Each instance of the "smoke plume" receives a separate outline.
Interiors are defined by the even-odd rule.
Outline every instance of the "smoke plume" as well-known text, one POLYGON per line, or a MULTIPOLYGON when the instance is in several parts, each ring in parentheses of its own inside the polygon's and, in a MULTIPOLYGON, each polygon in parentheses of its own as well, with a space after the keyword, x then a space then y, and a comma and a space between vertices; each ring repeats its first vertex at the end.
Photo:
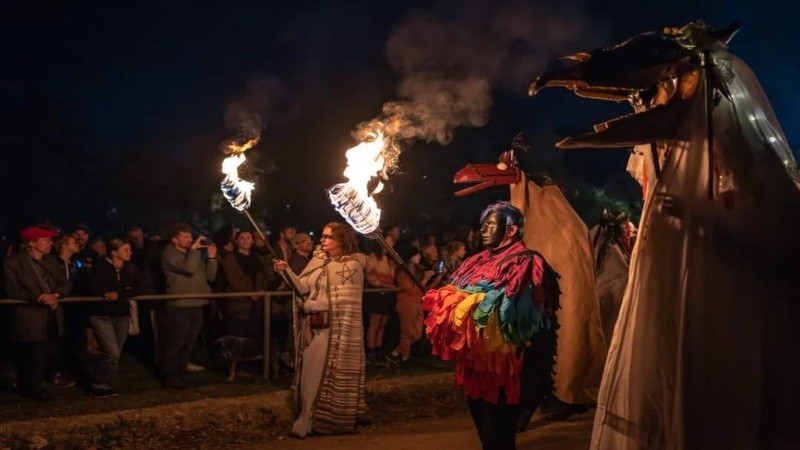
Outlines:
MULTIPOLYGON (((261 134, 265 127, 292 116, 296 113, 297 106, 293 104, 290 93, 283 83, 273 77, 255 77, 248 80, 242 93, 227 103, 224 118, 226 129, 237 133, 236 138, 232 140, 238 145, 242 145, 246 142, 260 139, 261 134)), ((231 141, 227 141, 221 145, 223 152, 228 153, 231 141)))
MULTIPOLYGON (((493 90, 502 89, 526 95, 528 84, 553 58, 589 45, 593 47, 602 36, 597 30, 605 27, 588 19, 588 12, 579 4, 564 2, 556 6, 513 0, 441 3, 436 10, 412 12, 389 37, 385 49, 387 60, 400 79, 397 91, 398 100, 386 103, 377 118, 359 125, 354 133, 356 139, 363 140, 376 131, 381 131, 392 140, 420 139, 445 145, 451 141, 455 127, 481 127, 488 122, 493 90)), ((396 164, 400 149, 396 146, 386 151, 386 172, 392 171, 396 164)))

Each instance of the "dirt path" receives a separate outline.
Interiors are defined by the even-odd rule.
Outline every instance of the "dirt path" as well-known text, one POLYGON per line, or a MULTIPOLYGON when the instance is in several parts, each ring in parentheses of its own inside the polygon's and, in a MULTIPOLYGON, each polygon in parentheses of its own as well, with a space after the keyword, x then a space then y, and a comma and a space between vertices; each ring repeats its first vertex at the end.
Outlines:
MULTIPOLYGON (((272 450, 293 449, 318 449, 335 450, 356 449, 407 450, 450 449, 468 450, 481 448, 470 417, 465 414, 456 417, 435 419, 420 419, 392 425, 378 425, 365 428, 358 435, 313 437, 302 440, 289 438, 243 447, 252 450, 268 449, 272 450)), ((587 449, 589 445, 594 410, 564 422, 547 423, 537 422, 538 426, 517 436, 517 450, 533 449, 540 450, 562 450, 587 449)))

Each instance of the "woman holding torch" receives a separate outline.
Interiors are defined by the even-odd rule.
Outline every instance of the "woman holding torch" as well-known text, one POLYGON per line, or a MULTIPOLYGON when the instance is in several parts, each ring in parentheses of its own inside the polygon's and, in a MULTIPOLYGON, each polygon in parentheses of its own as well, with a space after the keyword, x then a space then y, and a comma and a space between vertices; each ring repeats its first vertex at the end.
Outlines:
POLYGON ((364 419, 367 411, 365 400, 365 359, 362 317, 362 299, 366 256, 358 252, 358 242, 351 226, 338 222, 331 222, 324 226, 321 237, 321 251, 316 253, 301 274, 295 275, 284 260, 274 260, 274 269, 283 273, 293 281, 301 295, 295 299, 301 312, 295 319, 296 352, 297 358, 294 383, 295 419, 290 433, 301 439, 310 434, 338 434, 355 432, 356 425, 364 419))

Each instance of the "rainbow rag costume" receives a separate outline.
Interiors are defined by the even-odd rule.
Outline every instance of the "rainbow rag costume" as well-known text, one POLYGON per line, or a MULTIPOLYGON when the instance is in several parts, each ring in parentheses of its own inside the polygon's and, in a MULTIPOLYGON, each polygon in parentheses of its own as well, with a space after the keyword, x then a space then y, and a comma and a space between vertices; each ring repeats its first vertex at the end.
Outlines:
MULTIPOLYGON (((425 320, 426 332, 432 344, 432 353, 446 360, 455 360, 455 384, 462 389, 467 397, 497 404, 501 389, 505 391, 505 402, 510 405, 520 404, 523 364, 527 348, 536 345, 536 336, 543 333, 553 333, 558 327, 556 312, 559 306, 558 276, 540 254, 526 248, 522 241, 517 241, 504 247, 493 250, 486 250, 467 259, 451 276, 450 284, 427 293, 423 300, 423 309, 430 313, 425 320)), ((544 352, 551 359, 552 353, 544 352)))

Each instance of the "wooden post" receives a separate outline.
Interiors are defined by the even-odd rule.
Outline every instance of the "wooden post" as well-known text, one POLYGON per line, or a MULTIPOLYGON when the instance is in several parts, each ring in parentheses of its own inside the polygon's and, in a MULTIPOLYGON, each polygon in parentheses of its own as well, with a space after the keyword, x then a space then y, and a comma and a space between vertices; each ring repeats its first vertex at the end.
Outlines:
POLYGON ((269 383, 270 373, 270 361, 271 353, 270 355, 271 315, 271 296, 269 293, 265 293, 263 299, 264 303, 263 312, 263 350, 262 354, 263 362, 263 375, 267 383, 269 383))

